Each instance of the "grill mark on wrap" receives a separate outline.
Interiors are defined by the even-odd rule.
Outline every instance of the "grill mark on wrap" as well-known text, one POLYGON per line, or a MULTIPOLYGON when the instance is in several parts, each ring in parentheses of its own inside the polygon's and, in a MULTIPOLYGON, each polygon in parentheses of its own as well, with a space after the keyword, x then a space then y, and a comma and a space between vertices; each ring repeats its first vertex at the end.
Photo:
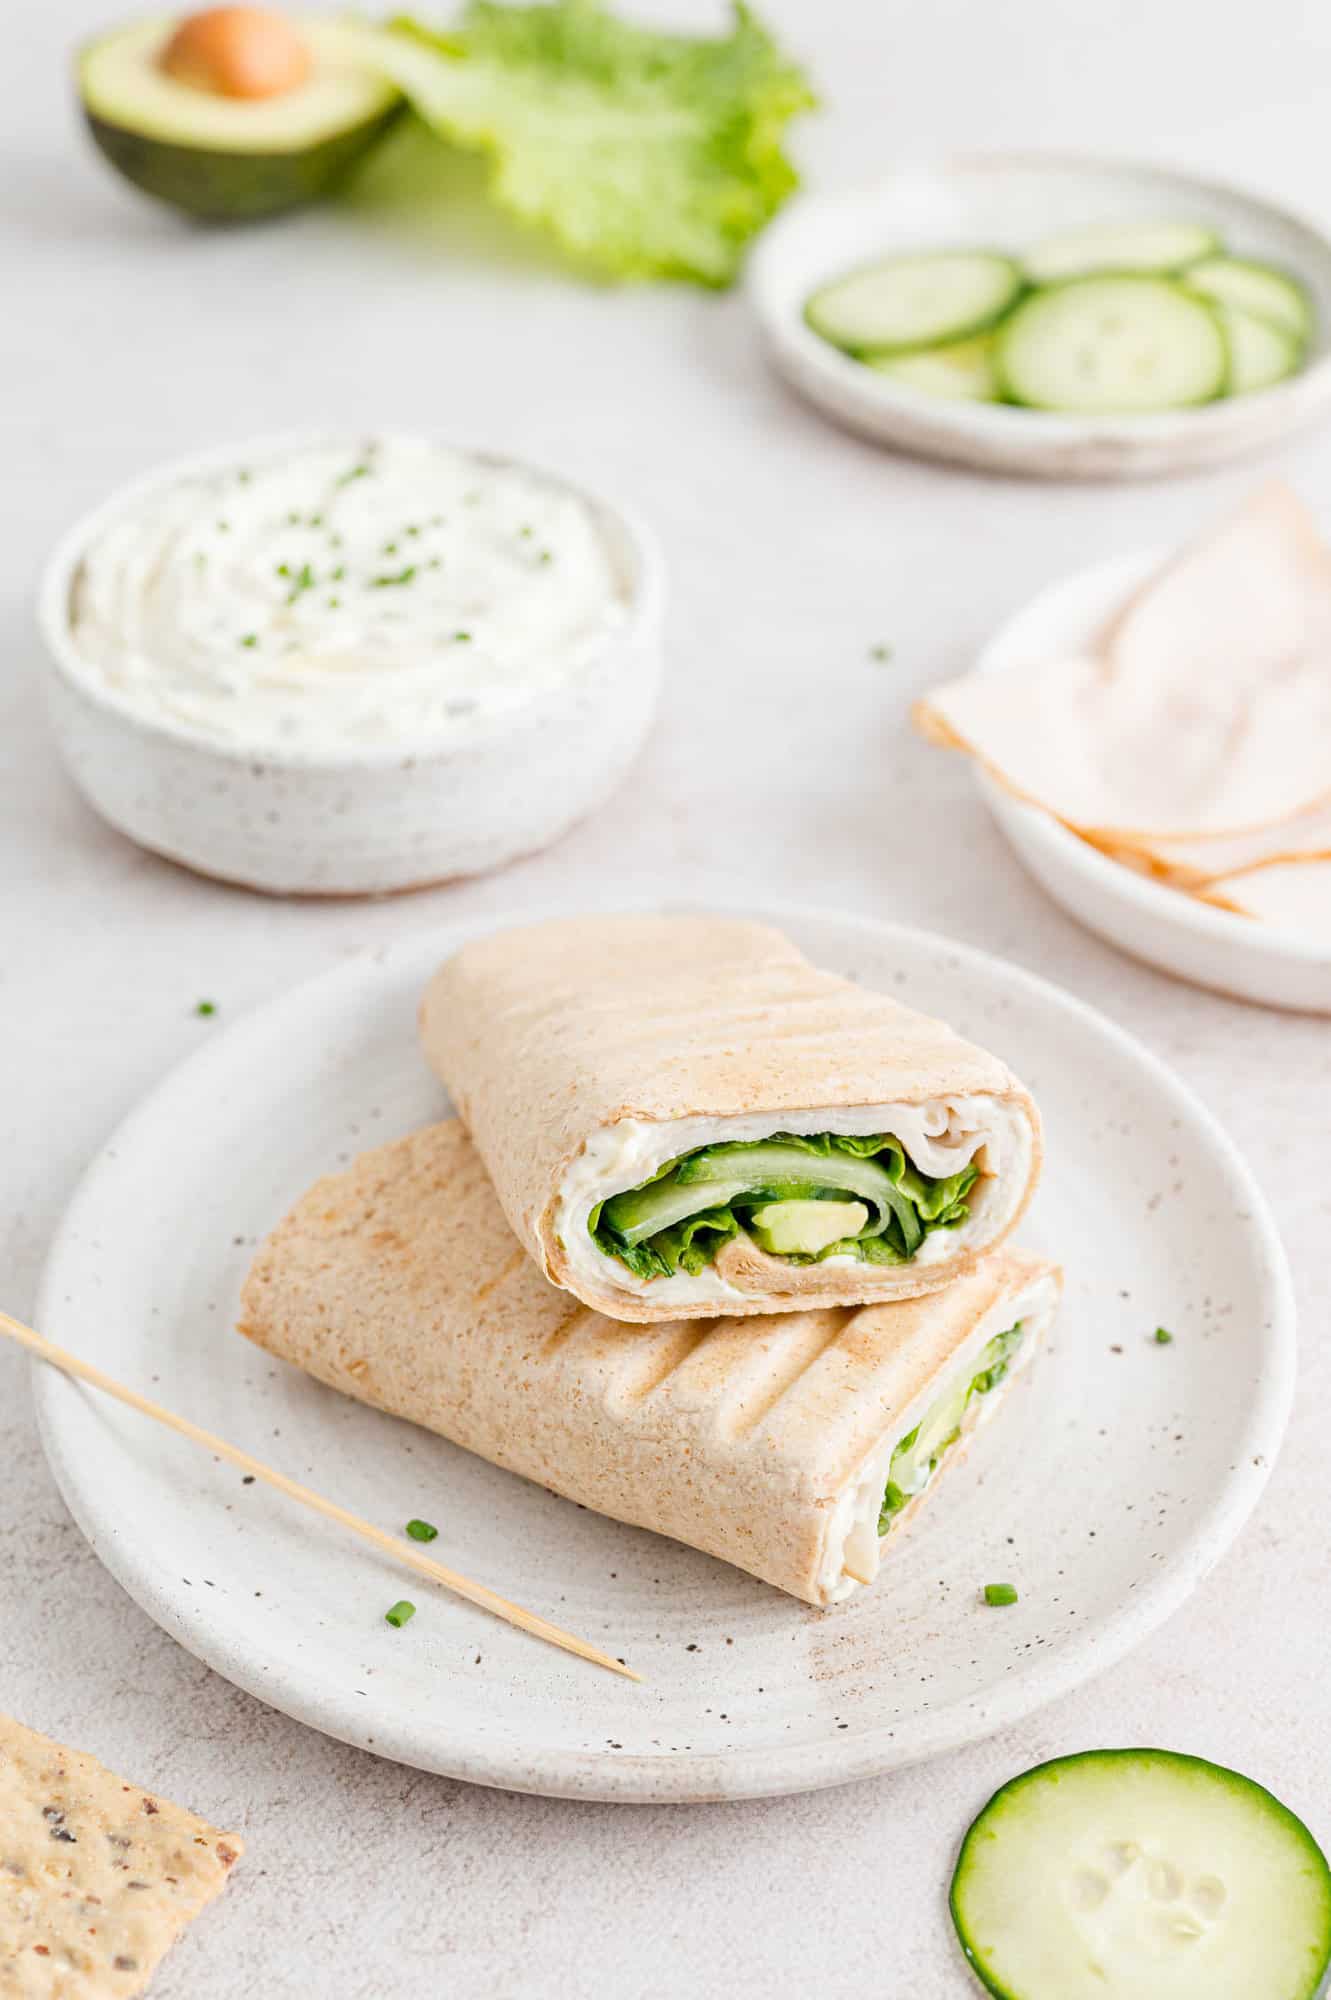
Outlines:
POLYGON ((761 1380, 755 1384, 752 1397, 742 1396, 735 1405, 729 1421, 722 1420, 723 1434, 736 1441, 756 1430, 778 1404, 799 1387, 807 1373, 842 1340, 856 1317, 842 1308, 829 1308, 800 1316, 806 1323, 798 1328, 788 1320, 783 1323, 761 1380))
POLYGON ((644 1402, 669 1380, 713 1333, 717 1322, 702 1321, 667 1323, 658 1329, 653 1329, 649 1340, 642 1343, 647 1348, 646 1363, 636 1379, 616 1385, 612 1400, 622 1409, 629 1409, 644 1402))
MULTIPOLYGON (((559 1351, 582 1325, 598 1319, 599 1315, 591 1308, 575 1304, 570 1311, 561 1319, 542 1344, 540 1351, 543 1357, 548 1357, 559 1351)), ((526 1261, 526 1252, 519 1249, 518 1256, 519 1266, 526 1261)))
POLYGON ((478 1286, 473 1295, 473 1303, 478 1304, 483 1302, 521 1270, 527 1259, 527 1252, 519 1245, 502 1267, 495 1275, 478 1286))

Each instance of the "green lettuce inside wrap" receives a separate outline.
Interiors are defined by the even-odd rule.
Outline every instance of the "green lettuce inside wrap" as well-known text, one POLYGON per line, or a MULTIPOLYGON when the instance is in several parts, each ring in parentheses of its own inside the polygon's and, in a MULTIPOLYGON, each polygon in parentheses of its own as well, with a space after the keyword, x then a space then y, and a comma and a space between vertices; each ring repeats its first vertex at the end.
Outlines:
POLYGON ((898 1442, 893 1454, 879 1520, 879 1537, 888 1534, 896 1515, 927 1486, 945 1455, 959 1439, 965 1414, 973 1397, 986 1395, 1004 1379, 1023 1338, 1023 1322, 1019 1321, 985 1345, 975 1374, 946 1390, 929 1407, 919 1424, 898 1442))
POLYGON ((936 1178, 917 1171, 897 1138, 887 1134, 853 1136, 778 1134, 762 1141, 712 1144, 664 1163, 650 1179, 599 1204, 589 1215, 589 1231, 601 1252, 620 1259, 640 1280, 704 1270, 725 1242, 744 1230, 769 1254, 805 1264, 840 1255, 880 1265, 908 1263, 932 1229, 956 1227, 969 1216, 967 1198, 980 1172, 973 1161, 952 1176, 936 1178))

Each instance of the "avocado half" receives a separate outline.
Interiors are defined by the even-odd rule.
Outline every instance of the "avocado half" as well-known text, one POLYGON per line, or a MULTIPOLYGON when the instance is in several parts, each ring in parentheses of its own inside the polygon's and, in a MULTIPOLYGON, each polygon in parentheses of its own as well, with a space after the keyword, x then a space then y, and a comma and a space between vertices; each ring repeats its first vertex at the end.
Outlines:
POLYGON ((78 89, 88 124, 100 151, 123 176, 148 194, 202 219, 241 220, 271 215, 321 197, 381 136, 403 108, 399 92, 373 63, 375 31, 350 24, 302 19, 299 26, 314 59, 307 81, 277 97, 249 101, 225 97, 176 80, 160 67, 160 56, 178 24, 173 18, 128 25, 84 48, 78 61, 78 89))

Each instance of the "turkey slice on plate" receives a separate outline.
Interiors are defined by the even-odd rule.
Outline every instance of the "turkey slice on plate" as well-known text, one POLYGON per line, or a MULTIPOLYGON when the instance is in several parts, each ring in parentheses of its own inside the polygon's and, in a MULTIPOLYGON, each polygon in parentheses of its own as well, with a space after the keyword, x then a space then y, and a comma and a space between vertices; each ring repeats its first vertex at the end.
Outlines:
POLYGON ((1331 860, 1331 798, 1282 822, 1252 832, 1193 840, 1160 838, 1122 846, 1097 841, 1111 857, 1178 888, 1203 889, 1223 877, 1284 861, 1331 860))
POLYGON ((1275 483, 1260 490, 1239 512, 1157 572, 1082 651, 948 683, 916 706, 915 723, 932 740, 971 752, 1004 786, 1106 847, 1151 849, 1153 842, 1199 840, 1248 832, 1291 819, 1327 796, 1331 781, 1331 558, 1311 517, 1292 493, 1275 483))
POLYGON ((1208 886, 1203 899, 1310 942, 1331 948, 1331 858, 1274 863, 1219 879, 1208 886))

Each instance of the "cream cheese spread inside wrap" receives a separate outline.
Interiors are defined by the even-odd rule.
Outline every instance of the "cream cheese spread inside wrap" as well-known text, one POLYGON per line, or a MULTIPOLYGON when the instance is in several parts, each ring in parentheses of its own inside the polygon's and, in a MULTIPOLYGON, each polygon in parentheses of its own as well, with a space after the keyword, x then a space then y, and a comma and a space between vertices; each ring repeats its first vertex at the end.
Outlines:
POLYGON ((889 1304, 790 1311, 753 1326, 732 1316, 641 1326, 607 1320, 548 1283, 509 1232, 479 1158, 456 1119, 363 1154, 348 1170, 317 1182, 260 1249, 243 1291, 241 1331, 265 1349, 365 1403, 425 1426, 484 1458, 606 1515, 686 1542, 818 1607, 839 1601, 875 1578, 882 1556, 1036 1354, 1060 1296, 1057 1267, 1018 1249, 994 1252, 943 1293, 889 1304))
POLYGON ((812 966, 780 932, 756 923, 711 916, 631 915, 552 921, 476 940, 443 965, 426 990, 421 1015, 423 1047, 477 1146, 511 1226, 550 1279, 613 1318, 642 1321, 721 1313, 743 1315, 922 1295, 952 1282, 1010 1233, 1036 1186, 1042 1150, 1038 1116, 1029 1094, 998 1059, 894 999, 812 966))

